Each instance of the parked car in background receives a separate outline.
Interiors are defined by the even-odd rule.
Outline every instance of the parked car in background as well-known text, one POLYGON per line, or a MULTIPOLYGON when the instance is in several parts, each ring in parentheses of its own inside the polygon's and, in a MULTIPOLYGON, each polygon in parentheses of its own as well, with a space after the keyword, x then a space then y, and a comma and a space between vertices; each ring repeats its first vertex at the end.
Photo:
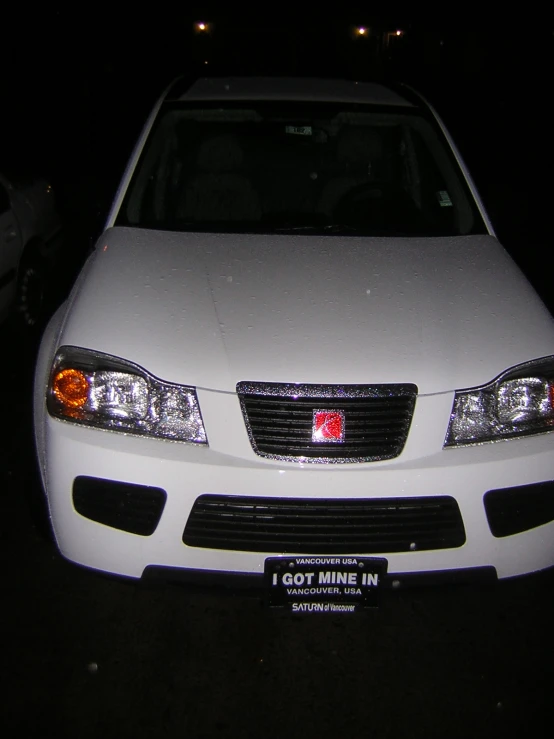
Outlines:
POLYGON ((380 587, 522 575, 554 565, 554 321, 528 282, 499 243, 473 183, 451 139, 435 112, 411 90, 375 84, 317 80, 203 79, 190 86, 179 82, 157 104, 129 163, 103 233, 67 300, 47 326, 39 353, 35 385, 35 432, 40 467, 57 544, 65 558, 88 567, 134 578, 158 578, 265 588, 268 603, 298 611, 350 611, 373 604, 380 587))
POLYGON ((20 324, 28 328, 36 328, 44 314, 44 307, 49 267, 59 251, 61 240, 61 223, 51 185, 41 177, 16 177, 0 172, 0 320, 4 320, 11 312, 20 324))

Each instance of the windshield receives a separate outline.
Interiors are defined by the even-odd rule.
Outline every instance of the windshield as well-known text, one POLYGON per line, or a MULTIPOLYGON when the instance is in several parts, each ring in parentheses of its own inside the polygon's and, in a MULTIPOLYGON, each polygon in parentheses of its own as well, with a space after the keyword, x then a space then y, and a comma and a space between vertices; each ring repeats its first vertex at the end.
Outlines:
POLYGON ((304 105, 276 101, 252 104, 243 102, 234 106, 174 103, 163 106, 143 152, 115 224, 176 231, 249 232, 277 233, 289 231, 386 236, 449 236, 487 232, 473 198, 441 133, 414 108, 334 104, 304 105))

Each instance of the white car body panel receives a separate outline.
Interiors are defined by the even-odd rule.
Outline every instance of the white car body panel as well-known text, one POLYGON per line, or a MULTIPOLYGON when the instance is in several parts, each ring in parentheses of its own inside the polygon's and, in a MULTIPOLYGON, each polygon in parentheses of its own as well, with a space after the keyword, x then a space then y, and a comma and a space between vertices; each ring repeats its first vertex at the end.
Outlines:
POLYGON ((393 91, 379 84, 353 81, 341 81, 306 78, 272 78, 269 84, 267 78, 246 77, 244 78, 208 78, 200 79, 193 83, 179 99, 189 101, 214 100, 270 100, 353 103, 392 105, 403 107, 412 107, 408 101, 393 91))
POLYGON ((434 429, 426 441, 408 443, 403 454, 395 460, 364 465, 300 465, 257 458, 249 443, 237 397, 199 392, 199 400, 210 437, 210 448, 129 437, 111 432, 80 428, 49 418, 46 424, 46 451, 49 461, 45 482, 58 545, 67 559, 101 570, 139 578, 147 565, 240 572, 262 573, 266 554, 186 547, 182 541, 183 530, 194 501, 203 493, 268 497, 305 497, 310 490, 329 498, 363 498, 373 491, 381 498, 452 494, 459 503, 468 539, 461 548, 405 553, 381 553, 389 561, 389 573, 421 572, 493 565, 502 579, 551 566, 554 547, 554 523, 503 539, 494 538, 488 528, 481 499, 486 490, 553 478, 552 435, 459 449, 442 450, 443 435, 436 430, 448 419, 453 394, 418 399, 413 436, 425 439, 425 429, 434 429), (153 536, 141 537, 89 521, 74 510, 68 492, 76 475, 98 476, 100 469, 102 477, 164 488, 169 496, 161 521, 153 536))

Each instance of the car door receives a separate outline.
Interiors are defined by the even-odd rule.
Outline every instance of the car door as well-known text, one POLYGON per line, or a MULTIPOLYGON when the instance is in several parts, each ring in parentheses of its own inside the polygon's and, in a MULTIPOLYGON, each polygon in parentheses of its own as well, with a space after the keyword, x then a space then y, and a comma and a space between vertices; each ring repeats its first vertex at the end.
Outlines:
POLYGON ((12 208, 7 183, 0 178, 0 319, 3 318, 12 301, 15 294, 17 277, 17 265, 21 250, 21 236, 19 226, 14 212, 12 208))

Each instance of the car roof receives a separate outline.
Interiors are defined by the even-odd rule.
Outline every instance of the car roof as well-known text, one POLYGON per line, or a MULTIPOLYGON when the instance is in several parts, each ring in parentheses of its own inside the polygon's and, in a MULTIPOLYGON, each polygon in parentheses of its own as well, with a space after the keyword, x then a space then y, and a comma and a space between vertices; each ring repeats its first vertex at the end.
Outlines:
POLYGON ((167 101, 234 100, 274 100, 326 102, 357 103, 414 107, 410 101, 387 86, 379 83, 312 78, 246 77, 228 77, 224 78, 201 78, 191 84, 179 79, 170 89, 166 97, 167 101))

